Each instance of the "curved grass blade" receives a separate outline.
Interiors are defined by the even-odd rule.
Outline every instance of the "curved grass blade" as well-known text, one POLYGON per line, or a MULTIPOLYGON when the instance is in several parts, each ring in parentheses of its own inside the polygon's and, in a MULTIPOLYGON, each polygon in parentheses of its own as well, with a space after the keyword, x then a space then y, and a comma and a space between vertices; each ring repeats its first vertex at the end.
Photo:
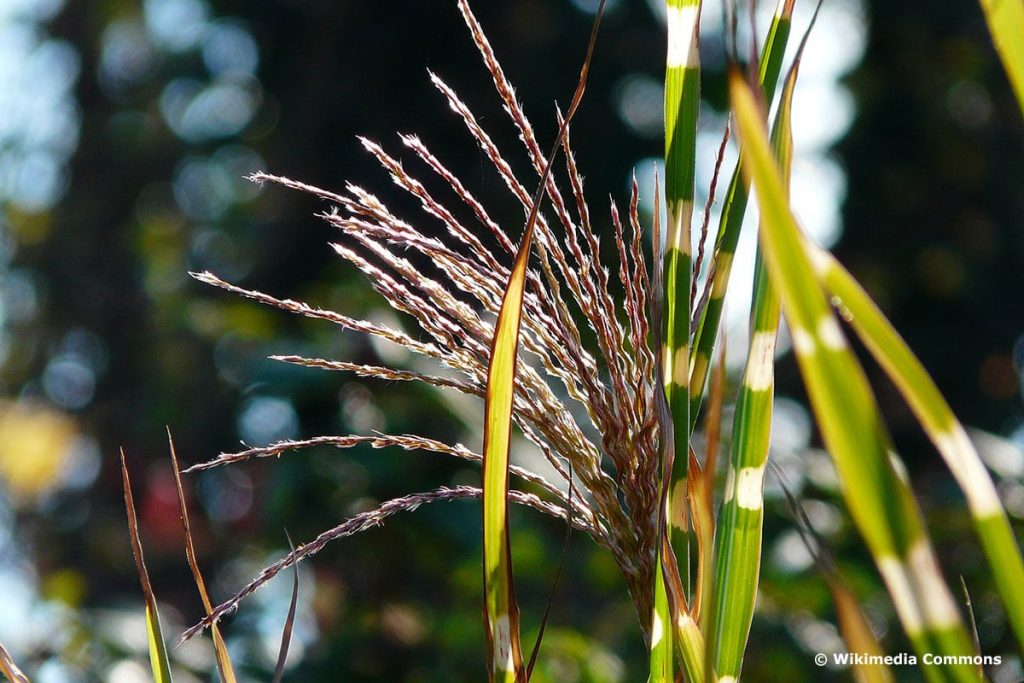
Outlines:
POLYGON ((168 683, 172 680, 167 652, 161 629, 156 600, 145 564, 142 546, 139 536, 139 529, 124 451, 120 452, 123 485, 127 518, 132 548, 146 604, 146 616, 148 647, 153 675, 155 683, 168 683))
MULTIPOLYGON (((822 435, 838 471, 848 508, 884 579, 908 638, 921 658, 927 653, 955 658, 968 658, 975 654, 959 612, 942 574, 919 510, 905 475, 901 475, 869 384, 820 288, 807 286, 817 280, 804 248, 803 238, 788 205, 780 172, 771 154, 761 112, 752 90, 736 72, 730 73, 730 98, 746 151, 743 163, 744 172, 755 184, 762 218, 760 235, 771 280, 778 286, 800 368, 822 435)), ((924 667, 923 673, 931 681, 979 681, 976 670, 966 663, 924 667)))
MULTIPOLYGON (((186 553, 187 560, 207 615, 212 613, 213 607, 201 572, 199 568, 191 531, 186 501, 181 480, 180 469, 172 436, 168 427, 168 442, 174 474, 174 478, 185 539, 186 553)), ((211 628, 218 670, 224 683, 235 683, 237 679, 229 655, 227 647, 217 624, 213 623, 211 628)))
POLYGON ((491 681, 526 683, 526 671, 523 666, 519 629, 518 605, 515 600, 508 521, 509 455, 512 413, 525 282, 533 235, 548 177, 569 125, 581 102, 606 0, 602 0, 597 12, 576 90, 544 167, 503 297, 492 340, 486 392, 484 437, 483 488, 485 623, 488 643, 489 677, 491 681))
MULTIPOLYGON (((740 150, 741 158, 733 172, 727 191, 716 238, 713 265, 709 271, 707 304, 697 313, 699 317, 690 364, 690 422, 695 425, 701 403, 720 323, 734 255, 737 247, 749 197, 749 185, 741 173, 742 144, 740 150)), ((795 0, 779 0, 760 58, 758 78, 768 103, 774 98, 790 33, 795 0)))
POLYGON ((980 0, 993 41, 1002 60, 1010 81, 1022 110, 1024 113, 1024 0, 980 0))
MULTIPOLYGON (((273 683, 281 683, 283 676, 293 631, 297 610, 297 604, 299 589, 299 574, 297 562, 293 566, 293 585, 288 614, 283 629, 280 648, 273 679, 273 683)), ((291 536, 286 533, 292 555, 295 551, 291 536)))
POLYGON ((990 564, 996 586, 1018 641, 1024 650, 1024 590, 1024 563, 1014 532, 990 475, 963 427, 919 360, 896 330, 849 272, 831 254, 807 240, 806 245, 820 280, 839 303, 844 315, 869 351, 900 391, 944 460, 965 495, 974 526, 990 564))
POLYGON ((7 678, 12 683, 30 683, 29 679, 16 664, 4 646, 0 643, 0 670, 7 678))

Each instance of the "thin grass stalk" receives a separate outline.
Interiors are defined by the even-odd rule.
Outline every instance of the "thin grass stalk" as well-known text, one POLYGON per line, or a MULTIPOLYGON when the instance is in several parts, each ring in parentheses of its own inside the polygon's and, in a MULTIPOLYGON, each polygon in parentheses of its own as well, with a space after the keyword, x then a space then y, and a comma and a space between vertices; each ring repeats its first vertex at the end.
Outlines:
MULTIPOLYGON (((894 454, 867 379, 821 289, 807 285, 816 281, 799 229, 786 201, 783 181, 770 150, 761 110, 751 89, 738 73, 730 73, 730 98, 746 151, 742 168, 749 179, 754 179, 762 218, 760 236, 770 277, 779 289, 801 371, 823 438, 836 466, 851 515, 866 542, 892 598, 906 634, 921 659, 928 654, 970 661, 975 653, 953 597, 947 587, 904 470, 894 454)), ((952 663, 922 667, 929 681, 977 681, 981 679, 971 664, 952 663)))
MULTIPOLYGON (((749 197, 749 185, 741 172, 743 148, 740 144, 740 155, 728 186, 716 238, 713 265, 709 271, 707 304, 697 312, 699 316, 691 359, 690 388, 690 422, 695 425, 699 411, 718 333, 734 257, 738 243, 749 197)), ((774 98, 790 34, 795 0, 779 0, 759 60, 759 82, 769 104, 774 98)))
POLYGON ((808 241, 806 245, 820 280, 838 302, 845 318, 903 395, 947 465, 965 495, 972 520, 992 569, 994 581, 1019 644, 1024 648, 1024 562, 1010 522, 991 477, 963 427, 923 366, 893 326, 847 270, 829 253, 808 241))
POLYGON ((724 339, 719 346, 719 359, 711 380, 708 409, 705 420, 704 461, 702 466, 692 448, 690 452, 691 459, 688 496, 697 548, 697 577, 691 612, 702 633, 708 633, 714 578, 714 568, 716 520, 714 504, 714 491, 721 432, 722 411, 724 406, 726 381, 726 343, 724 339))

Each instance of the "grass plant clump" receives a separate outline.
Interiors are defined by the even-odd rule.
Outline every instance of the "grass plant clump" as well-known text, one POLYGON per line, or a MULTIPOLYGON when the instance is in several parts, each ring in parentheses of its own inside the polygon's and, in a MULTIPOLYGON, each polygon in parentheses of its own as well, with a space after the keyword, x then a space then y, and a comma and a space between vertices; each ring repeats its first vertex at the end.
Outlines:
MULTIPOLYGON (((404 164, 389 146, 361 137, 364 149, 423 212, 415 218, 399 216, 376 194, 351 182, 338 193, 262 172, 251 179, 313 194, 327 203, 320 217, 339 231, 332 250, 359 269, 391 307, 419 326, 418 333, 269 294, 201 271, 196 280, 267 306, 328 323, 402 347, 438 368, 436 372, 295 355, 275 356, 282 362, 393 382, 417 382, 480 399, 485 416, 481 450, 409 434, 327 435, 228 452, 184 471, 193 472, 324 445, 429 451, 482 465, 482 486, 445 486, 393 498, 299 545, 218 606, 211 601, 195 558, 176 455, 172 449, 188 558, 207 616, 183 635, 184 640, 211 628, 221 680, 236 680, 218 621, 276 575, 339 540, 436 501, 482 500, 484 620, 489 681, 525 683, 532 673, 541 641, 524 657, 509 527, 509 504, 523 505, 586 533, 613 557, 629 593, 649 654, 650 683, 739 681, 755 614, 763 548, 764 481, 769 476, 777 336, 784 320, 821 437, 835 466, 847 511, 888 592, 903 632, 917 656, 935 655, 943 662, 920 669, 929 682, 983 680, 970 622, 946 578, 907 471, 896 452, 863 365, 846 338, 851 330, 897 387, 961 489, 1003 609, 1020 645, 1024 645, 1024 568, 1016 535, 988 471, 959 421, 907 344, 840 261, 808 238, 789 207, 793 102, 807 31, 793 61, 786 62, 796 0, 778 0, 760 49, 742 66, 734 28, 743 17, 732 3, 725 2, 730 123, 723 135, 737 138, 740 160, 730 170, 718 159, 711 198, 721 171, 729 171, 718 229, 693 224, 701 75, 701 0, 666 0, 665 172, 650 219, 642 215, 637 181, 623 204, 612 198, 606 219, 597 219, 571 145, 571 124, 582 102, 605 2, 599 8, 575 92, 565 111, 555 111, 558 135, 544 147, 467 0, 456 2, 505 113, 517 131, 530 171, 520 174, 477 116, 438 73, 428 77, 462 125, 524 217, 519 225, 500 225, 487 208, 492 198, 478 198, 417 135, 401 134, 397 141, 414 163, 404 164), (720 327, 737 246, 749 204, 759 207, 758 248, 746 359, 733 398, 726 380, 720 327), (514 430, 535 446, 550 467, 543 473, 512 463, 514 430), (734 398, 731 438, 721 438, 723 404, 734 398), (603 248, 598 223, 612 227, 603 248)), ((835 605, 839 631, 850 653, 885 653, 854 591, 793 498, 792 507, 835 605)), ((983 0, 981 7, 1024 111, 1024 2, 983 0)), ((171 680, 167 654, 138 536, 128 470, 122 467, 133 549, 144 591, 155 681, 171 680)), ((896 680, 885 665, 854 665, 859 681, 896 680)), ((12 681, 27 680, 0 647, 0 667, 12 681)), ((275 678, 280 680, 295 610, 294 597, 275 678)))

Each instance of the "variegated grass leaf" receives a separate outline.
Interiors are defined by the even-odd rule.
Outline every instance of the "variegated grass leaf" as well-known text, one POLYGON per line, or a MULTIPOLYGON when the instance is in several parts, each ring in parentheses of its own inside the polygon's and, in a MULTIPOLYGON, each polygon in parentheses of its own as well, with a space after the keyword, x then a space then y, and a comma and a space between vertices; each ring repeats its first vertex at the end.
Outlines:
MULTIPOLYGON (((763 116, 754 94, 738 73, 730 74, 730 97, 745 149, 743 170, 755 184, 762 219, 760 234, 769 275, 779 289, 801 371, 824 441, 835 462, 850 513, 866 542, 893 599, 903 627, 918 654, 969 658, 974 652, 958 610, 946 584, 901 463, 894 454, 868 382, 821 290, 806 284, 815 281, 814 271, 803 247, 803 237, 789 209, 780 172, 770 152, 763 116)), ((972 665, 953 663, 923 668, 929 680, 978 681, 972 665)))
POLYGON ((900 335, 859 284, 831 254, 807 240, 805 244, 822 284, 829 290, 844 317, 902 394, 952 473, 965 496, 974 526, 992 570, 993 577, 1010 623, 1020 644, 1024 649, 1024 590, 1024 564, 1014 532, 991 477, 965 430, 923 366, 900 335))
MULTIPOLYGON (((750 342, 735 411, 731 454, 718 528, 713 608, 713 615, 709 629, 709 665, 726 681, 739 678, 754 611, 762 550, 763 504, 763 483, 769 448, 774 399, 774 355, 781 314, 780 294, 769 278, 760 245, 756 257, 750 320, 750 342)), ((807 29, 785 82, 772 132, 772 143, 787 194, 792 162, 792 104, 802 55, 817 16, 817 9, 807 29)))
MULTIPOLYGON (((690 563, 689 521, 687 511, 687 473, 689 462, 689 332, 691 312, 691 282, 692 272, 691 233, 696 155, 696 136, 700 97, 699 41, 700 0, 667 0, 667 39, 665 85, 665 189, 668 220, 664 261, 664 308, 662 361, 665 389, 671 413, 676 447, 669 455, 667 490, 667 537, 662 540, 675 554, 674 560, 657 571, 678 566, 680 595, 674 600, 659 593, 670 589, 677 579, 670 574, 655 583, 655 624, 677 624, 685 607, 681 604, 689 591, 690 563)), ((652 682, 674 681, 673 648, 674 634, 667 632, 664 638, 652 642, 651 659, 652 682)), ((680 655, 690 677, 695 679, 700 666, 685 655, 685 648, 680 640, 680 655)))
MULTIPOLYGON (((713 257, 701 302, 707 301, 695 313, 695 332, 690 364, 690 404, 691 424, 695 423, 701 403, 721 319, 733 261, 746 211, 749 194, 749 185, 741 172, 743 148, 740 144, 740 157, 732 174, 726 194, 716 237, 713 257)), ((779 0, 758 63, 758 80, 769 104, 773 100, 781 72, 790 33, 795 0, 779 0)))

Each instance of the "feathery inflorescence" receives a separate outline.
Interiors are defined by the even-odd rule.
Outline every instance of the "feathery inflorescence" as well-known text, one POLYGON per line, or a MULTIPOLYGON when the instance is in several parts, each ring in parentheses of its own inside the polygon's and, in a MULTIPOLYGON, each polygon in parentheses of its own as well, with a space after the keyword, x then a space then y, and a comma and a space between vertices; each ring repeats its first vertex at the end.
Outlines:
MULTIPOLYGON (((539 449, 557 475, 557 482, 515 465, 511 474, 537 492, 510 491, 511 500, 568 520, 613 552, 640 615, 650 615, 658 505, 659 429, 655 408, 655 357, 648 344, 651 286, 643 251, 636 182, 624 217, 612 201, 609 219, 614 233, 621 297, 613 294, 612 274, 601 263, 601 250, 567 133, 563 142, 566 161, 561 173, 570 190, 564 195, 553 173, 544 187, 553 217, 539 215, 536 226, 538 257, 528 272, 521 340, 524 358, 517 377, 513 418, 521 433, 539 449)), ((480 397, 484 396, 493 323, 508 278, 519 226, 502 227, 450 169, 416 135, 399 135, 400 142, 421 163, 432 184, 447 188, 462 207, 450 208, 383 145, 361 137, 361 144, 426 214, 422 226, 399 218, 374 194, 351 183, 339 194, 281 177, 260 173, 251 178, 311 193, 332 204, 320 217, 341 231, 333 250, 364 273, 392 308, 409 316, 425 334, 423 339, 398 329, 228 283, 209 272, 193 274, 199 280, 268 305, 388 341, 455 371, 447 377, 399 368, 296 356, 274 356, 279 361, 387 380, 415 381, 480 397), (474 223, 461 223, 455 213, 469 211, 474 223), (416 263, 402 253, 417 252, 416 263)), ((532 127, 467 1, 458 5, 536 176, 521 178, 469 108, 437 74, 429 77, 526 215, 532 209, 529 187, 541 176, 546 160, 532 127)), ((436 500, 480 496, 479 489, 458 486, 394 499, 327 532, 270 567, 183 637, 190 637, 231 609, 282 569, 320 550, 327 542, 381 524, 388 516, 436 500)), ((459 444, 447 444, 417 436, 376 434, 318 437, 225 454, 191 469, 200 469, 322 445, 424 450, 480 462, 481 455, 459 444)))

